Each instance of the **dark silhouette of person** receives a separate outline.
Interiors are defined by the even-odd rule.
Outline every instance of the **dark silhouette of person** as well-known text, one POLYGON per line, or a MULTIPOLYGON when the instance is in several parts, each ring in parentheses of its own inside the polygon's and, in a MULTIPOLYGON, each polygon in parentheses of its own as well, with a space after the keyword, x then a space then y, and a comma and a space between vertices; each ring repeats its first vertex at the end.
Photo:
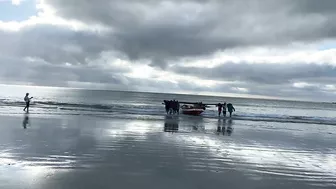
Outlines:
POLYGON ((164 99, 165 108, 167 115, 169 113, 169 109, 170 109, 169 105, 169 101, 165 100, 164 99))
POLYGON ((222 111, 222 104, 220 103, 217 104, 218 110, 218 115, 219 117, 222 111))
POLYGON ((227 105, 228 111, 230 115, 230 118, 232 116, 232 112, 236 110, 235 109, 231 103, 228 103, 227 105))
POLYGON ((171 100, 169 101, 168 102, 169 106, 168 104, 169 108, 169 114, 172 114, 173 112, 173 101, 171 100))
POLYGON ((226 117, 226 113, 227 105, 225 101, 222 107, 223 109, 223 116, 226 117))
POLYGON ((172 104, 173 114, 177 113, 177 101, 174 99, 172 102, 172 104))
POLYGON ((23 111, 27 110, 27 112, 29 112, 30 100, 34 97, 29 97, 29 93, 26 93, 26 97, 25 95, 24 100, 26 104, 25 109, 24 107, 23 111))
POLYGON ((176 111, 179 116, 179 114, 180 104, 178 100, 176 103, 176 111))

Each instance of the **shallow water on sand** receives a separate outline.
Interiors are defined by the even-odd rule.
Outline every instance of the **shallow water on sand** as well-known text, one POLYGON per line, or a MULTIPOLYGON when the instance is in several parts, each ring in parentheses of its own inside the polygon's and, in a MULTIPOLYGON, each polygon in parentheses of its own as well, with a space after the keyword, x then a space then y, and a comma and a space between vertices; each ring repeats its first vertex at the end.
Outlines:
POLYGON ((153 119, 146 117, 130 119, 115 119, 91 116, 50 116, 27 115, 23 116, 0 116, 0 188, 39 188, 140 188, 258 188, 336 188, 336 143, 334 126, 290 123, 277 123, 257 122, 237 120, 220 120, 197 117, 182 117, 163 116, 159 119, 153 119))
MULTIPOLYGON (((111 117, 115 117, 116 115, 127 116, 133 115, 138 116, 161 116, 165 114, 165 109, 162 101, 175 99, 181 102, 185 101, 190 102, 200 102, 214 104, 226 102, 233 103, 236 110, 233 114, 235 119, 246 120, 276 122, 325 124, 336 125, 336 104, 324 102, 307 102, 242 98, 205 96, 191 95, 152 93, 130 92, 99 90, 86 90, 22 86, 2 86, 0 93, 0 114, 5 115, 21 114, 25 104, 23 99, 26 92, 30 92, 30 95, 34 97, 31 102, 30 110, 30 114, 37 114, 44 115, 48 114, 57 115, 102 115, 111 117)), ((211 105, 202 114, 203 117, 212 118, 218 118, 217 106, 211 105)))

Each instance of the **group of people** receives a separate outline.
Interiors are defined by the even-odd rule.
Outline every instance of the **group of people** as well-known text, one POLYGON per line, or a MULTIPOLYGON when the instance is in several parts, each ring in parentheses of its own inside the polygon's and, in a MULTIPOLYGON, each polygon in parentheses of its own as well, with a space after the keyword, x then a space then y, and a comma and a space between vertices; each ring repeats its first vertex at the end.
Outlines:
POLYGON ((224 104, 219 103, 216 105, 218 108, 218 116, 221 116, 221 113, 223 113, 223 116, 226 117, 226 111, 227 109, 230 115, 230 117, 232 116, 232 112, 236 110, 235 109, 231 103, 226 104, 226 102, 222 103, 224 104))
POLYGON ((164 100, 165 108, 167 114, 179 114, 180 105, 178 100, 177 102, 174 98, 174 100, 164 100))

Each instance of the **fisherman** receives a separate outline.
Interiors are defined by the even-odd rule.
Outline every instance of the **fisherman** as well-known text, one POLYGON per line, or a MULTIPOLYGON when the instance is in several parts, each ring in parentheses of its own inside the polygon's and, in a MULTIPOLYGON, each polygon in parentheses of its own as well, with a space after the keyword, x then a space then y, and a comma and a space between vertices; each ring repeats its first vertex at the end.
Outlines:
POLYGON ((174 98, 172 105, 173 110, 173 114, 177 113, 177 102, 174 98))
POLYGON ((232 112, 236 110, 235 109, 231 103, 228 103, 227 105, 228 111, 230 115, 230 118, 232 116, 232 112))
POLYGON ((24 100, 26 104, 25 108, 23 110, 24 112, 27 108, 27 114, 29 112, 30 100, 34 97, 28 97, 29 95, 29 93, 26 93, 26 97, 25 95, 24 100))
POLYGON ((167 115, 169 112, 169 107, 170 109, 169 105, 169 102, 166 100, 164 100, 165 108, 167 115))
POLYGON ((176 103, 176 109, 178 116, 179 114, 180 104, 178 100, 176 103))
POLYGON ((169 114, 172 114, 173 110, 173 102, 171 99, 169 102, 168 100, 169 114))
POLYGON ((217 104, 218 110, 218 115, 219 117, 222 111, 222 104, 220 103, 217 104))
POLYGON ((227 106, 226 102, 224 102, 223 107, 223 116, 226 117, 226 112, 227 106))

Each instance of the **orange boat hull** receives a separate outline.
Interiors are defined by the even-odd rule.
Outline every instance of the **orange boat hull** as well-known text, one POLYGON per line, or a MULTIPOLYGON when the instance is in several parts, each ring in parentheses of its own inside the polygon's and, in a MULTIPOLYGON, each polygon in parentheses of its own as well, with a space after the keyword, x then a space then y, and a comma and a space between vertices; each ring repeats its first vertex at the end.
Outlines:
POLYGON ((204 111, 203 109, 182 109, 182 113, 188 115, 196 115, 194 116, 202 114, 204 111))

